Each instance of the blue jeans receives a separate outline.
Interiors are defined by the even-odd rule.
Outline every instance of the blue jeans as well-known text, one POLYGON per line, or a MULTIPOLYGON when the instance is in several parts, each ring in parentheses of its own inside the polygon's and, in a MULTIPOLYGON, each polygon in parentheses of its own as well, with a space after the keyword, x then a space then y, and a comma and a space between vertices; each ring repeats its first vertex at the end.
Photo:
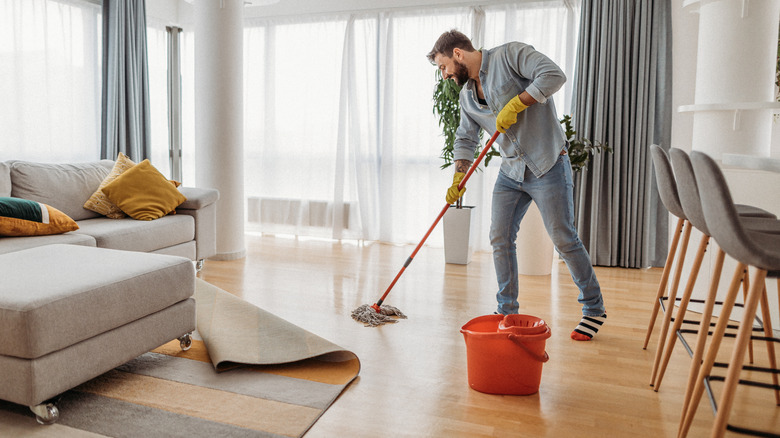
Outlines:
POLYGON ((589 316, 601 316, 605 311, 601 291, 589 255, 580 240, 574 225, 573 188, 572 171, 568 155, 561 155, 552 169, 540 178, 535 177, 531 171, 526 170, 523 182, 517 182, 500 172, 494 187, 492 202, 492 219, 490 237, 499 289, 497 294, 498 308, 497 312, 501 314, 517 313, 519 309, 518 297, 519 285, 516 249, 516 238, 520 224, 531 202, 536 202, 547 231, 557 251, 568 267, 572 277, 579 290, 578 300, 582 305, 583 314, 589 316))

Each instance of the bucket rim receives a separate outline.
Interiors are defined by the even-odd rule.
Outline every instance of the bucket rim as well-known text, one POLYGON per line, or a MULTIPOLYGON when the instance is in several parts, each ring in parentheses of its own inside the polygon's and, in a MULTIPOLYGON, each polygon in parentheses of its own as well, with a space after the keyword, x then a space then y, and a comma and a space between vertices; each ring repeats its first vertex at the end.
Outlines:
POLYGON ((477 323, 485 322, 490 321, 494 321, 497 323, 503 319, 505 315, 495 314, 489 315, 484 315, 473 318, 466 323, 461 327, 461 330, 466 330, 469 325, 473 325, 477 323))
POLYGON ((464 328, 461 328, 460 332, 466 337, 471 337, 485 339, 504 339, 511 340, 510 337, 520 338, 524 341, 532 342, 545 340, 551 337, 551 330, 549 325, 545 325, 544 330, 540 333, 525 334, 508 331, 493 331, 489 332, 481 331, 475 331, 464 328))
MULTIPOLYGON (((461 333, 465 330, 475 333, 511 333, 514 331, 510 328, 500 330, 499 325, 507 315, 497 314, 491 314, 489 315, 484 315, 473 318, 466 323, 461 328, 461 333), (471 326, 480 323, 485 323, 487 322, 495 322, 496 326, 495 331, 490 332, 476 331, 468 329, 471 326)), ((528 330, 535 331, 538 326, 543 332, 543 327, 549 327, 549 324, 542 318, 526 314, 512 314, 536 320, 544 324, 532 327, 516 327, 522 331, 528 332, 528 330)))
POLYGON ((497 329, 500 332, 506 332, 520 334, 529 334, 527 335, 542 333, 548 325, 544 319, 532 315, 524 314, 511 314, 505 316, 499 323, 497 329))

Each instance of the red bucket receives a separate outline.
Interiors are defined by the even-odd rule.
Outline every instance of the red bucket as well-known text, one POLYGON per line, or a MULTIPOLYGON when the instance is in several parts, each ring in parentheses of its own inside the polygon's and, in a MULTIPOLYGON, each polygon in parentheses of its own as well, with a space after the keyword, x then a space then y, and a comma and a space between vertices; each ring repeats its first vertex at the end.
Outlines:
POLYGON ((464 325, 461 330, 464 336, 467 352, 468 381, 471 388, 484 393, 510 395, 529 395, 538 392, 541 380, 542 366, 549 358, 545 350, 546 341, 551 335, 550 327, 542 319, 529 315, 488 315, 475 318, 464 325))

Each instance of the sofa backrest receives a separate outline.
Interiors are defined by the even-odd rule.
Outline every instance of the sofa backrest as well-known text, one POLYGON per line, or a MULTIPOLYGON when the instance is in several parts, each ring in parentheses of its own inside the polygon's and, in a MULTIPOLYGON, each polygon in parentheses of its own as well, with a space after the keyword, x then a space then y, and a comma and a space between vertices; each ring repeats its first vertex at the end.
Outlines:
POLYGON ((4 162, 0 162, 0 197, 11 197, 12 188, 10 176, 10 166, 4 162))
POLYGON ((47 204, 61 211, 76 220, 100 217, 98 213, 83 208, 84 204, 94 192, 113 167, 114 162, 110 160, 102 160, 93 162, 66 164, 56 164, 16 161, 5 162, 10 166, 10 178, 12 186, 11 196, 35 201, 47 204))

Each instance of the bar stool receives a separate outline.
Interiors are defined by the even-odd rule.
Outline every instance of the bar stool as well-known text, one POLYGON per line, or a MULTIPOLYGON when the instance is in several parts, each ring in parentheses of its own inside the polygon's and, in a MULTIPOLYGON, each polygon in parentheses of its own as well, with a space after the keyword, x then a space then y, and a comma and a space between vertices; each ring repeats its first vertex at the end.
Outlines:
POLYGON ((727 425, 733 403, 737 384, 742 383, 739 378, 753 327, 752 322, 760 301, 764 320, 764 333, 770 355, 769 368, 743 367, 755 371, 764 371, 772 373, 773 385, 761 385, 775 390, 775 403, 780 405, 780 388, 777 377, 778 372, 773 343, 778 341, 773 335, 766 294, 765 278, 780 276, 780 235, 758 232, 747 229, 740 220, 724 177, 716 162, 711 157, 699 152, 692 152, 690 156, 697 185, 708 189, 700 192, 702 208, 709 231, 725 253, 737 260, 738 266, 723 304, 723 308, 703 362, 699 369, 692 395, 691 401, 684 412, 679 431, 679 436, 686 436, 694 417, 703 392, 710 379, 715 379, 710 374, 714 365, 739 288, 739 278, 746 266, 753 266, 755 270, 744 306, 744 312, 736 338, 722 392, 717 403, 716 416, 711 433, 711 437, 722 437, 727 429, 762 436, 774 436, 770 433, 727 425))
MULTIPOLYGON (((715 300, 725 255, 722 249, 718 247, 708 295, 706 300, 691 299, 695 284, 695 280, 711 236, 702 209, 699 190, 690 159, 686 152, 672 147, 669 152, 679 192, 679 199, 690 223, 702 233, 702 239, 693 265, 692 272, 681 299, 672 329, 669 334, 657 377, 653 388, 658 391, 675 344, 675 340, 679 338, 692 358, 691 368, 683 406, 686 410, 701 361, 714 306, 723 304, 715 300), (688 305, 692 302, 705 303, 700 322, 684 319, 688 305), (692 351, 683 337, 683 333, 698 333, 695 348, 692 351), (697 330, 682 330, 683 323, 693 323, 701 325, 697 330)), ((780 235, 780 221, 770 218, 739 217, 740 224, 750 230, 780 235)), ((743 291, 746 297, 748 281, 743 281, 743 291)), ((730 325, 726 327, 736 329, 737 326, 730 325)), ((750 362, 753 360, 751 347, 750 362)), ((761 327, 761 320, 757 319, 761 327)))
MULTIPOLYGON (((664 299, 668 299, 672 307, 675 300, 691 230, 691 226, 680 203, 677 186, 667 153, 658 145, 652 144, 651 151, 659 195, 663 204, 668 211, 678 219, 663 271, 661 280, 659 284, 645 338, 643 349, 647 348, 659 311, 663 305, 664 299), (680 240, 682 232, 682 244, 676 265, 675 274, 667 297, 665 295, 669 277, 680 240)), ((660 359, 659 352, 662 351, 668 329, 669 321, 665 317, 662 327, 653 367, 650 385, 654 384, 660 359)), ((663 312, 666 316, 666 308, 663 312)))
MULTIPOLYGON (((677 292, 691 231, 693 226, 688 219, 686 213, 681 204, 676 179, 668 155, 660 146, 653 144, 651 150, 659 194, 662 202, 669 212, 678 218, 677 224, 671 246, 670 246, 661 280, 659 284, 644 343, 643 349, 646 349, 659 311, 663 306, 664 316, 653 366, 650 385, 655 386, 670 323, 672 319, 672 311, 667 312, 663 304, 663 300, 669 300, 671 311, 677 298, 677 292), (665 295, 669 276, 680 239, 681 232, 683 238, 672 283, 667 297, 665 295)), ((776 216, 760 208, 744 205, 737 205, 739 215, 745 217, 754 217, 775 218, 776 216)), ((689 277, 689 283, 692 288, 697 276, 703 253, 700 246, 701 258, 697 253, 698 267, 696 264, 689 277)))

